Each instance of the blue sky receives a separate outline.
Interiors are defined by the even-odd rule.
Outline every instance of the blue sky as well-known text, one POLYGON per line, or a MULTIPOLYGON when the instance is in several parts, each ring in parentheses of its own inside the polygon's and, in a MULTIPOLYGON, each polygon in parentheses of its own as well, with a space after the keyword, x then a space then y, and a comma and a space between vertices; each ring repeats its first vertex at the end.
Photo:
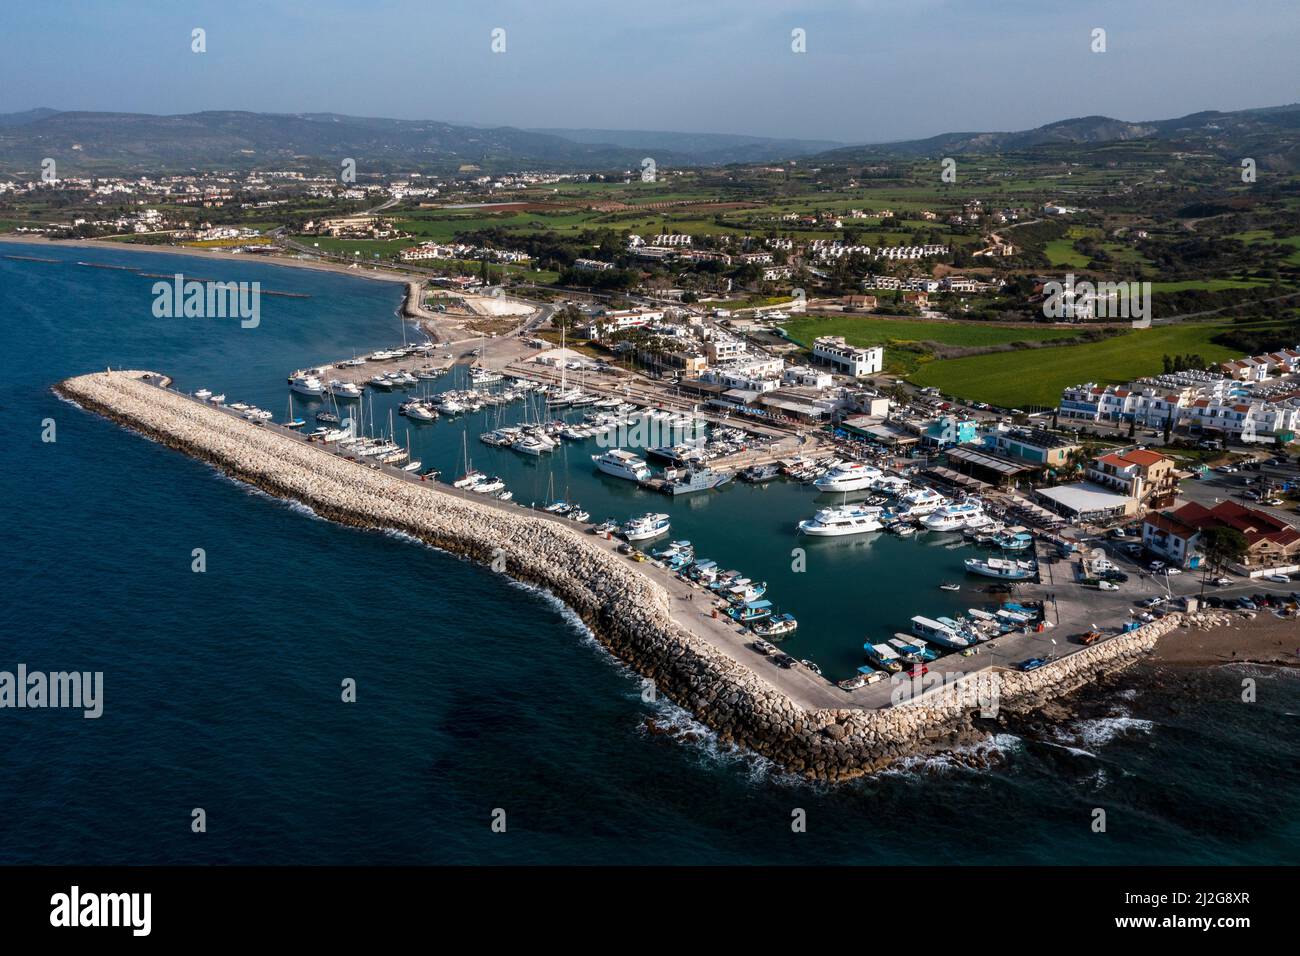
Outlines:
POLYGON ((126 0, 45 0, 6 4, 0 16, 0 113, 36 107, 169 113, 225 108, 289 113, 319 111, 494 125, 644 129, 739 133, 866 142, 919 137, 950 131, 1022 129, 1065 118, 1099 113, 1131 120, 1168 118, 1203 109, 1233 109, 1296 102, 1300 24, 1296 0, 1135 0, 1088 2, 1057 0, 630 0, 126 0), (208 53, 190 52, 191 29, 206 29, 208 53), (492 54, 489 33, 498 26, 506 31, 506 53, 492 54), (791 29, 806 30, 807 53, 791 53, 791 29), (1091 53, 1091 31, 1106 29, 1107 53, 1091 53))

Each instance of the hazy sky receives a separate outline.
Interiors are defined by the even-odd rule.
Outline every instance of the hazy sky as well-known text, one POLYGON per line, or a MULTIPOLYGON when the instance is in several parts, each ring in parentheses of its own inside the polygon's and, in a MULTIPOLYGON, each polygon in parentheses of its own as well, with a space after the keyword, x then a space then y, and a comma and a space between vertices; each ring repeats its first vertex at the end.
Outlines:
POLYGON ((493 125, 643 129, 721 132, 872 142, 957 131, 1022 129, 1065 118, 1099 113, 1130 120, 1168 118, 1203 109, 1234 109, 1299 101, 1300 2, 1287 0, 806 0, 179 0, 5 0, 0 15, 0 113, 37 107, 163 113, 219 109, 289 112, 319 111, 493 125), (191 29, 206 29, 207 53, 191 53, 191 29), (1092 29, 1106 29, 1107 53, 1091 53, 1092 29), (807 53, 791 52, 791 30, 806 30, 807 53), (490 32, 505 29, 506 53, 491 53, 490 32))

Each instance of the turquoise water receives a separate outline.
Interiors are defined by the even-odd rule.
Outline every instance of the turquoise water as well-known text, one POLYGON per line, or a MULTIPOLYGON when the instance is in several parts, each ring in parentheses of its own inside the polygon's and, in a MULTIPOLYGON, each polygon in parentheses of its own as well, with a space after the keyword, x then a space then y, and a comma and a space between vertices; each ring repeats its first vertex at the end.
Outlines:
MULTIPOLYGON (((1259 704, 1239 703, 1239 674, 1199 674, 1194 685, 1149 682, 1057 733, 1003 735, 998 767, 974 772, 936 758, 839 789, 816 788, 774 773, 764 761, 722 748, 671 704, 641 702, 638 683, 551 600, 452 557, 388 535, 336 527, 57 400, 48 387, 60 378, 110 365, 165 370, 186 390, 206 386, 284 415, 287 371, 400 341, 400 286, 252 262, 221 265, 159 254, 0 245, 0 254, 57 257, 58 264, 0 259, 5 373, 0 430, 9 455, 0 481, 10 513, 3 551, 5 668, 103 670, 106 702, 99 721, 65 711, 0 711, 0 862, 905 863, 968 862, 1283 862, 1296 857, 1300 753, 1292 728, 1300 697, 1291 675, 1261 674, 1259 704), (234 320, 154 319, 149 277, 76 265, 77 260, 248 281, 311 298, 263 297, 260 327, 242 330, 234 320), (646 717, 689 732, 687 740, 646 732, 646 717), (1089 813, 1108 807, 1109 833, 1092 834, 1089 813), (790 833, 792 808, 808 810, 809 832, 790 833), (190 833, 190 810, 207 810, 208 833, 190 833), (358 702, 340 703, 340 681, 357 680, 358 702), (507 834, 489 831, 493 809, 507 811, 507 834), (206 549, 207 573, 191 573, 191 550, 206 549), (40 442, 43 419, 57 422, 57 443, 40 442)), ((578 499, 596 519, 664 509, 701 553, 770 583, 772 599, 802 622, 787 648, 837 674, 860 664, 860 642, 904 628, 912 613, 949 613, 976 601, 936 590, 969 552, 949 538, 802 541, 792 527, 819 504, 806 487, 739 485, 677 501, 592 472, 595 442, 571 443, 540 463, 476 441, 497 416, 488 412, 409 428, 415 458, 458 474, 464 430, 475 467, 503 475, 519 500, 578 499), (807 571, 792 571, 793 547, 807 548, 807 571)), ((385 423, 396 396, 376 399, 376 419, 385 423)))

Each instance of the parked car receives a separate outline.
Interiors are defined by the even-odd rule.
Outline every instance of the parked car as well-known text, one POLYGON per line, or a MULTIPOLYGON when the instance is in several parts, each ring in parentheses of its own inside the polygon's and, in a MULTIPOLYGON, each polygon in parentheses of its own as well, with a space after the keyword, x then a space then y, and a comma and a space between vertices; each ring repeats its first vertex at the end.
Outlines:
POLYGON ((1154 560, 1149 563, 1147 567, 1150 572, 1155 573, 1162 571, 1165 567, 1165 562, 1158 560, 1154 560))
POLYGON ((1285 574, 1278 573, 1269 575, 1265 579, 1271 582, 1285 584, 1287 583, 1291 583, 1291 578, 1285 574))
POLYGON ((1035 657, 1020 662, 1015 665, 1019 671, 1030 671, 1042 666, 1047 662, 1044 659, 1035 657))

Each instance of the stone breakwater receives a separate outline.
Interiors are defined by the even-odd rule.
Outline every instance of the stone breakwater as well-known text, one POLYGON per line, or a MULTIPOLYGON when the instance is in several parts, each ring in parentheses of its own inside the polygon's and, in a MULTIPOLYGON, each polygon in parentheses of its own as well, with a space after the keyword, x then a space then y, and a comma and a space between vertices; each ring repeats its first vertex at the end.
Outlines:
MULTIPOLYGON (((66 398, 274 495, 301 501, 326 518, 355 527, 397 530, 468 559, 501 569, 514 579, 546 588, 571 607, 610 651, 718 734, 720 739, 760 753, 785 769, 823 781, 840 781, 882 768, 903 757, 960 743, 976 732, 971 720, 979 709, 956 695, 929 692, 889 709, 806 708, 748 667, 673 620, 668 592, 636 567, 569 528, 519 509, 471 502, 431 483, 412 482, 396 474, 360 466, 293 437, 246 421, 143 380, 150 373, 118 371, 67 379, 55 389, 66 398)), ((1029 673, 994 670, 1001 707, 1033 708, 1137 659, 1179 621, 1173 616, 1085 649, 1029 673)))

